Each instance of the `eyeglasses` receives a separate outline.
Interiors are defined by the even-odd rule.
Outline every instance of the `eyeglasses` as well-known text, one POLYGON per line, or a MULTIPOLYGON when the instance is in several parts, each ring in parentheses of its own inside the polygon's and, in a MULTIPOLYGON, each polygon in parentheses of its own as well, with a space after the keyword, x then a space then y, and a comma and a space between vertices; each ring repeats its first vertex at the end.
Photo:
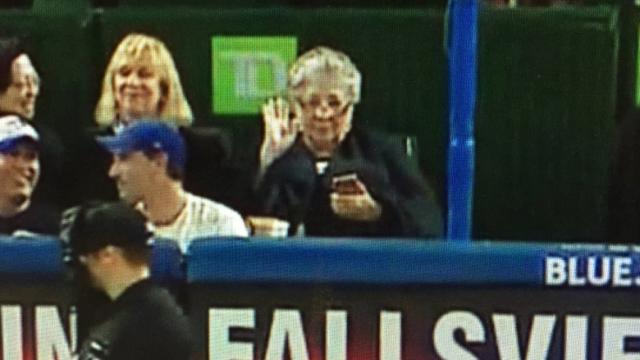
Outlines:
POLYGON ((39 88, 41 84, 39 77, 29 77, 27 78, 22 80, 16 81, 11 83, 10 86, 17 88, 19 90, 21 90, 27 87, 35 88, 39 88))
POLYGON ((330 109, 334 117, 344 115, 353 104, 353 102, 330 96, 329 98, 325 99, 318 97, 312 97, 309 99, 302 99, 298 98, 297 101, 300 105, 303 110, 314 110, 326 104, 326 107, 330 109))

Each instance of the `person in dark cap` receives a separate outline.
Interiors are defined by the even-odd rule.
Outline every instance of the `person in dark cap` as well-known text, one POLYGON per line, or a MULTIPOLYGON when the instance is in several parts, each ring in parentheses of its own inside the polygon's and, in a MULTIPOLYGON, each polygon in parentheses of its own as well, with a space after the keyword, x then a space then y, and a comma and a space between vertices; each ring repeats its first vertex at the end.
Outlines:
POLYGON ((119 202, 95 202, 68 209, 63 216, 60 236, 65 243, 66 255, 69 262, 85 268, 92 286, 106 294, 111 301, 101 321, 92 325, 78 350, 78 360, 127 360, 139 359, 174 360, 189 359, 191 355, 191 336, 187 319, 168 291, 150 282, 150 260, 153 243, 153 231, 143 215, 129 205, 119 202))
POLYGON ((59 210, 40 201, 33 202, 33 194, 40 177, 40 163, 39 159, 40 145, 40 137, 34 128, 14 115, 0 116, 0 234, 15 235, 20 232, 48 234, 57 234, 59 218, 59 210))

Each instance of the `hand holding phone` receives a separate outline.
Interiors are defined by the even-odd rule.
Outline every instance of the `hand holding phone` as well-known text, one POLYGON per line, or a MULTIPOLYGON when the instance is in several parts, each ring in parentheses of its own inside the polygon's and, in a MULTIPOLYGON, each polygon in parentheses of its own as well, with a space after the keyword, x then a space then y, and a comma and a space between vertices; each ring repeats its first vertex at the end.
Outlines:
POLYGON ((375 221, 381 217, 382 209, 380 205, 371 195, 364 184, 360 181, 355 173, 349 173, 347 174, 337 175, 332 178, 332 187, 333 191, 330 195, 331 208, 336 215, 343 218, 360 221, 375 221))

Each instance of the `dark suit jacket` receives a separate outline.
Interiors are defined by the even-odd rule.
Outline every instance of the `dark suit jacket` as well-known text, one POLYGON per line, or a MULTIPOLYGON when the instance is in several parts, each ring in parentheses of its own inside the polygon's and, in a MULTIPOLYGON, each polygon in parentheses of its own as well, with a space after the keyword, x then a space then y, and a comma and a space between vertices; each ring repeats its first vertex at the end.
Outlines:
POLYGON ((441 236, 443 231, 441 210, 435 199, 433 191, 421 175, 419 170, 393 141, 387 136, 354 127, 335 151, 324 174, 318 175, 316 169, 316 160, 300 139, 281 157, 268 168, 258 187, 257 194, 261 214, 281 218, 290 222, 292 231, 302 222, 307 236, 413 236, 436 237, 441 236), (382 207, 382 215, 379 220, 371 222, 348 220, 334 214, 330 206, 330 199, 332 176, 351 172, 356 173, 358 177, 365 185, 372 196, 382 207))

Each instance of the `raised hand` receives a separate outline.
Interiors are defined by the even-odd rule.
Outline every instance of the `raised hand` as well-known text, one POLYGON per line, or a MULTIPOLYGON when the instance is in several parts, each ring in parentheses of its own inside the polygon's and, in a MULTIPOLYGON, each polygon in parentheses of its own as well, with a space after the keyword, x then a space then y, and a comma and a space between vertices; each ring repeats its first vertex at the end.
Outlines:
POLYGON ((260 168, 262 173, 275 159, 279 157, 293 144, 300 129, 300 122, 298 109, 291 107, 287 101, 279 97, 268 99, 268 101, 262 106, 264 129, 263 139, 260 150, 260 168))

